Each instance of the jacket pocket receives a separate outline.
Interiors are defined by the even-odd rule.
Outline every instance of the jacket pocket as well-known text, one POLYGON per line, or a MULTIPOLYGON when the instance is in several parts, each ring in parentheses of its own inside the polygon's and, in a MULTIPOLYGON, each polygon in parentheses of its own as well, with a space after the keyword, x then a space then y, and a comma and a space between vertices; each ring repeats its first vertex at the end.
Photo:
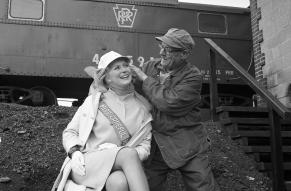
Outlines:
POLYGON ((192 158, 199 153, 203 151, 209 147, 209 144, 207 140, 207 135, 205 129, 201 126, 199 126, 194 128, 188 129, 183 129, 179 130, 179 135, 174 139, 177 150, 177 152, 180 156, 182 158, 187 160, 188 159, 192 158))

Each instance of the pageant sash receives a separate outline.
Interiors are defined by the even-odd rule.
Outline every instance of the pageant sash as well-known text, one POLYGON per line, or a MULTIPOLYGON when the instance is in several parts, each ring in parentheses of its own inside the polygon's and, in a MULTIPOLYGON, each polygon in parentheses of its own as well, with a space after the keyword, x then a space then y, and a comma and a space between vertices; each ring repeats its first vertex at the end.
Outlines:
POLYGON ((127 129, 123 123, 119 118, 109 107, 104 101, 100 101, 99 105, 99 109, 103 114, 109 120, 115 131, 117 135, 120 139, 121 141, 121 145, 123 146, 129 141, 131 137, 127 129))

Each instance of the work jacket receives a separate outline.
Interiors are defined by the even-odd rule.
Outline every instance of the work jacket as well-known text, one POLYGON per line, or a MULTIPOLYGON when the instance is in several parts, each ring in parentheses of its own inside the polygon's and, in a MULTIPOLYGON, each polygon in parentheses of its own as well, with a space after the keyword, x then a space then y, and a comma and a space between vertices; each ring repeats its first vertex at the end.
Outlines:
POLYGON ((143 71, 149 76, 142 82, 142 92, 147 99, 149 100, 153 107, 152 112, 153 119, 152 124, 153 131, 152 129, 153 136, 160 150, 164 160, 170 168, 174 169, 182 166, 192 158, 209 147, 206 130, 204 128, 201 124, 200 112, 198 106, 201 100, 202 76, 198 68, 185 61, 180 64, 180 67, 171 72, 170 75, 162 85, 159 77, 160 71, 160 59, 155 60, 152 60, 144 64, 143 71))

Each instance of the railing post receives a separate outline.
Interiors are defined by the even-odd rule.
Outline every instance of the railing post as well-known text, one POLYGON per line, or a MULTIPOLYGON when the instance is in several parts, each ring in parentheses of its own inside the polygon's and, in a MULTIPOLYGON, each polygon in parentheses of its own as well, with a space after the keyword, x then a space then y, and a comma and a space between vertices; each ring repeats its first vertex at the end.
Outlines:
MULTIPOLYGON (((283 165, 282 143, 281 136, 281 129, 280 118, 291 118, 291 111, 287 108, 276 98, 258 82, 242 67, 220 47, 212 40, 208 38, 205 38, 205 41, 221 56, 233 66, 240 75, 244 81, 245 81, 261 96, 268 102, 269 109, 270 127, 271 151, 273 179, 273 191, 285 191, 286 187, 284 182, 283 165)), ((211 72, 210 89, 211 111, 212 117, 216 117, 215 109, 218 105, 218 100, 214 100, 217 95, 216 76, 215 71, 216 69, 214 52, 210 51, 210 64, 211 72)))
POLYGON ((217 84, 216 67, 216 62, 215 53, 211 48, 210 50, 210 76, 211 74, 210 83, 210 104, 211 118, 213 121, 217 121, 218 119, 216 111, 216 109, 218 106, 218 95, 217 84))
POLYGON ((270 110, 269 108, 270 127, 271 149, 272 169, 273 190, 276 191, 284 191, 286 190, 284 180, 283 167, 282 150, 281 129, 280 117, 276 111, 274 111, 269 105, 270 110))

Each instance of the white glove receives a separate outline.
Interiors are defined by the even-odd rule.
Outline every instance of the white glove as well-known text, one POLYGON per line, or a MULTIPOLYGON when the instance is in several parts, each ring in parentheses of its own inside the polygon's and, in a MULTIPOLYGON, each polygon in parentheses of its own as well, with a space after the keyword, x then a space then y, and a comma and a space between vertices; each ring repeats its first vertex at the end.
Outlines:
POLYGON ((140 68, 132 64, 133 65, 130 65, 131 70, 134 76, 140 80, 143 81, 148 77, 140 68))
POLYGON ((103 81, 105 77, 105 69, 98 69, 92 66, 87 66, 89 67, 85 67, 84 71, 90 76, 91 76, 94 80, 90 87, 89 95, 92 94, 93 91, 96 91, 103 92, 103 93, 107 91, 107 89, 104 84, 103 81))
POLYGON ((86 191, 86 186, 82 185, 79 185, 75 183, 71 180, 67 180, 64 190, 65 191, 86 191))
POLYGON ((73 172, 81 176, 84 176, 85 174, 85 166, 84 155, 79 151, 75 151, 72 155, 71 165, 72 169, 73 172))
POLYGON ((104 143, 100 145, 99 145, 97 149, 97 150, 101 151, 102 150, 114 148, 117 148, 117 145, 112 143, 104 143))

